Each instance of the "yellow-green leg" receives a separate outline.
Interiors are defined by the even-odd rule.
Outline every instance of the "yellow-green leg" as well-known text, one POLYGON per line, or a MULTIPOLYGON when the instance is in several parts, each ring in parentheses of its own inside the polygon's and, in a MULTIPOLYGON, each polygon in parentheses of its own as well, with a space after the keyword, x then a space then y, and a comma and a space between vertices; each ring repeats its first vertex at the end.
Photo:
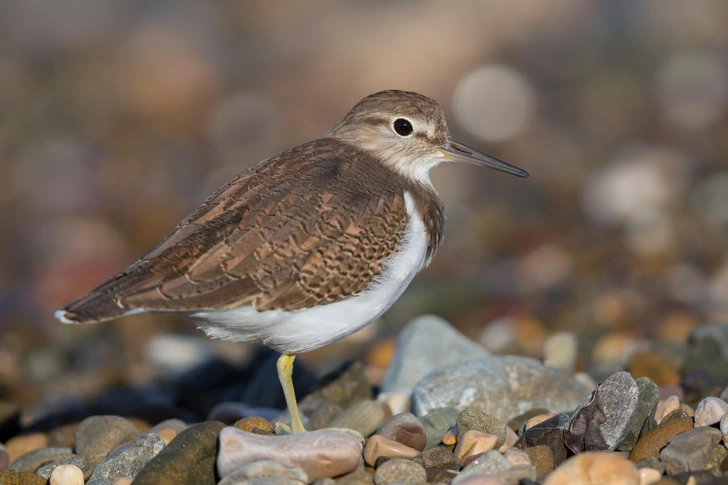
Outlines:
POLYGON ((277 361, 277 369, 280 382, 283 389, 291 422, 291 429, 293 433, 302 433, 306 431, 301 420, 297 404, 292 380, 293 364, 295 358, 295 354, 283 353, 277 361))

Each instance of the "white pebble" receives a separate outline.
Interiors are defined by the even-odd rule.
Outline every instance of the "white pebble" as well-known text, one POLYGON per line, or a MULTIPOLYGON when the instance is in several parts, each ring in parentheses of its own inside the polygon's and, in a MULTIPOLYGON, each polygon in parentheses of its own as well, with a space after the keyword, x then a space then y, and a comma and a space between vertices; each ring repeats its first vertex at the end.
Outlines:
POLYGON ((54 468, 50 476, 50 485, 84 485, 84 478, 82 470, 75 465, 67 464, 65 465, 60 465, 54 468))
POLYGON ((722 417, 728 412, 728 403, 719 398, 713 397, 705 397, 698 405, 695 411, 695 427, 704 426, 709 426, 720 422, 722 417))

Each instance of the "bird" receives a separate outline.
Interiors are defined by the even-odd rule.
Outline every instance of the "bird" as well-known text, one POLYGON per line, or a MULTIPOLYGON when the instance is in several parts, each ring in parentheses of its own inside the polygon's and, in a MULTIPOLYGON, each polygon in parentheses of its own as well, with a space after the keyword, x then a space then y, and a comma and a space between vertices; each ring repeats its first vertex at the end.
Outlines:
POLYGON ((451 138, 442 107, 434 100, 415 92, 387 90, 364 97, 323 137, 275 155, 240 173, 208 197, 165 238, 140 259, 86 295, 62 307, 54 315, 63 323, 98 323, 142 312, 176 313, 190 318, 208 337, 239 342, 253 342, 279 351, 277 369, 294 433, 304 432, 292 383, 294 356, 320 348, 355 332, 377 319, 398 299, 418 272, 430 264, 443 240, 446 212, 443 204, 429 177, 430 170, 442 162, 464 162, 527 178, 528 172, 469 147, 451 138))

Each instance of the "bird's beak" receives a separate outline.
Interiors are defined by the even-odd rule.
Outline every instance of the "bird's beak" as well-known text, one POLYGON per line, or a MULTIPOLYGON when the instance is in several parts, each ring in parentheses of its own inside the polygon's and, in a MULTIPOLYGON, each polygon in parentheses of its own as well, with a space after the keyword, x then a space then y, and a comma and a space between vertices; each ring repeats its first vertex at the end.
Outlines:
POLYGON ((490 168, 525 178, 530 176, 526 171, 502 161, 496 158, 477 151, 449 137, 447 142, 441 149, 444 158, 448 160, 465 162, 477 166, 490 168))

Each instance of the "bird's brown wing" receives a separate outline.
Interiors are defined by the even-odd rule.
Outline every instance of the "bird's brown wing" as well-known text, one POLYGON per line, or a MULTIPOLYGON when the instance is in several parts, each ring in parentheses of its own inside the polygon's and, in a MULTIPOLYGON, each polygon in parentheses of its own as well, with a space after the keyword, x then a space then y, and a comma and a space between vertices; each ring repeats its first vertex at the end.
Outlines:
POLYGON ((363 153, 352 152, 351 147, 326 140, 307 144, 268 160, 235 178, 210 197, 155 248, 134 264, 84 297, 63 308, 65 318, 70 321, 95 322, 114 318, 134 309, 180 312, 208 309, 232 308, 252 304, 259 311, 276 309, 290 311, 334 302, 363 291, 380 272, 383 262, 394 253, 404 237, 407 219, 402 191, 394 187, 386 170, 363 153), (375 183, 359 184, 357 178, 375 179, 375 183))

